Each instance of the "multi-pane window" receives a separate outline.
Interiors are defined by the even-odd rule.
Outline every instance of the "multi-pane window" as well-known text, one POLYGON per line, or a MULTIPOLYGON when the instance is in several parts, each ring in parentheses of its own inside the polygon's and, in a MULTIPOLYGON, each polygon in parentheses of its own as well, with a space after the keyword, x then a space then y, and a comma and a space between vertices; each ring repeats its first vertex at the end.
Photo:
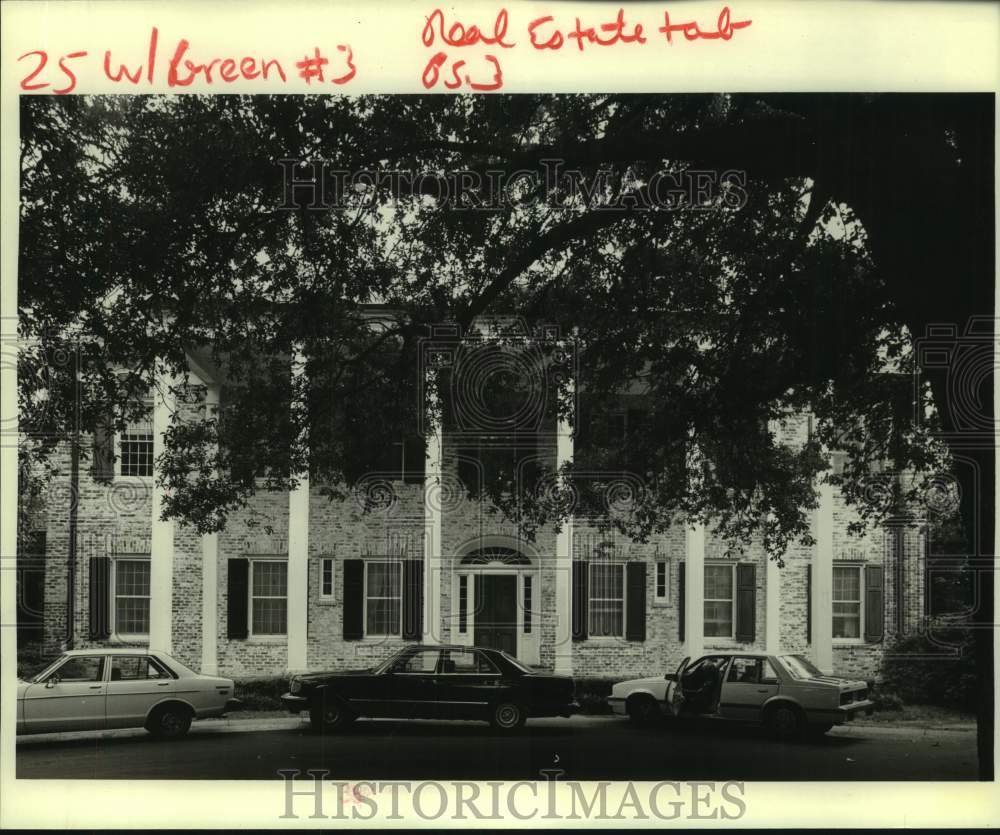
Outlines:
POLYGON ((120 436, 119 463, 119 476, 153 476, 153 440, 152 407, 150 403, 147 416, 140 420, 129 422, 120 436))
POLYGON ((255 635, 280 635, 287 633, 287 563, 283 560, 259 560, 251 562, 251 632, 255 635))
POLYGON ((668 598, 667 575, 667 561, 660 560, 655 563, 655 600, 659 603, 665 603, 668 598))
POLYGON ((121 635, 147 635, 149 631, 150 609, 150 561, 146 559, 117 559, 114 563, 114 586, 115 590, 114 613, 114 631, 121 635))
POLYGON ((459 575, 459 585, 458 596, 459 600, 458 619, 458 632, 461 634, 467 634, 468 584, 468 575, 459 575))
POLYGON ((621 637, 624 633, 624 563, 591 562, 589 578, 589 622, 588 627, 589 635, 593 637, 621 637))
POLYGON ((320 563, 320 598, 327 600, 332 599, 334 595, 334 562, 333 558, 323 558, 320 563))
POLYGON ((733 638, 734 586, 734 566, 730 564, 706 564, 704 574, 704 637, 733 638))
POLYGON ((833 590, 832 599, 833 619, 832 636, 836 639, 860 639, 862 632, 862 587, 860 566, 834 566, 833 571, 833 590))
POLYGON ((402 564, 398 562, 384 562, 370 561, 366 563, 365 599, 366 615, 366 636, 388 636, 401 634, 402 588, 402 564))

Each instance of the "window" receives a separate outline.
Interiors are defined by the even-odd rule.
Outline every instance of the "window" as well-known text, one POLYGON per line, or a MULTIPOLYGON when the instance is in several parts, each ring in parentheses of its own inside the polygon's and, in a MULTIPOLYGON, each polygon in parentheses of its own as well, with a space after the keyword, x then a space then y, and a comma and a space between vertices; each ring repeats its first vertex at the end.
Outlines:
POLYGON ((461 634, 467 634, 467 617, 468 595, 468 575, 459 575, 459 588, 458 597, 459 601, 458 624, 458 632, 461 634))
POLYGON ((594 637, 622 637, 624 633, 624 563, 611 563, 591 562, 589 582, 589 636, 594 637))
POLYGON ((147 656, 116 656, 112 658, 111 675, 111 681, 123 681, 161 679, 171 678, 155 661, 147 656))
POLYGON ((329 600, 334 597, 334 558, 323 558, 320 563, 320 599, 329 600))
POLYGON ((153 473, 153 439, 152 406, 150 402, 147 417, 127 424, 119 439, 118 475, 125 476, 152 477, 153 473))
POLYGON ((655 602, 659 604, 666 604, 668 600, 668 589, 667 580, 668 576, 667 563, 664 559, 655 562, 655 602))
POLYGON ((464 651, 460 650, 444 650, 440 663, 440 672, 446 674, 498 674, 497 669, 487 657, 479 652, 471 650, 464 651))
POLYGON ((121 635, 148 635, 150 615, 150 559, 115 559, 114 564, 114 587, 115 591, 114 610, 114 633, 121 635))
POLYGON ((532 630, 532 608, 531 604, 532 600, 532 577, 526 574, 523 579, 523 630, 524 634, 531 634, 532 630))
POLYGON ((832 594, 833 622, 832 635, 834 639, 851 640, 860 640, 862 635, 862 595, 861 566, 833 566, 833 590, 832 594))
POLYGON ((60 682, 100 682, 103 678, 103 656, 79 656, 70 658, 53 672, 60 682))
POLYGON ((439 651, 435 649, 418 651, 396 662, 393 668, 393 673, 416 674, 432 674, 436 672, 439 655, 439 651))
POLYGON ((762 673, 760 681, 761 684, 774 684, 778 683, 777 675, 769 659, 764 658, 762 664, 762 673))
POLYGON ((365 612, 366 636, 396 636, 401 634, 402 586, 402 564, 398 562, 382 562, 370 561, 365 563, 366 578, 365 585, 365 612))
POLYGON ((258 636, 287 634, 287 563, 283 560, 258 560, 251 562, 251 580, 250 584, 251 606, 251 634, 258 636))
POLYGON ((704 637, 725 638, 732 638, 734 623, 734 564, 706 564, 705 568, 704 581, 704 637))
POLYGON ((759 659, 744 657, 738 657, 733 659, 727 677, 727 682, 736 683, 758 684, 760 681, 760 674, 759 659))

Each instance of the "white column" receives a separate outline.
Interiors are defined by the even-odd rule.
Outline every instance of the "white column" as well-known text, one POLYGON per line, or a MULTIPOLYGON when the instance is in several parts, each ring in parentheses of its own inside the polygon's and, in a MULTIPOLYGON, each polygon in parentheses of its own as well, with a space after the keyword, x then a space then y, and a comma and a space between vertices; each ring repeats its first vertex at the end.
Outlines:
POLYGON ((768 653, 778 653, 780 649, 780 642, 781 570, 775 560, 768 558, 766 563, 765 586, 766 602, 765 619, 766 623, 765 648, 768 653))
POLYGON ((685 629, 684 654, 694 660, 704 653, 704 574, 706 539, 706 529, 704 524, 696 523, 687 525, 686 532, 685 580, 685 629))
MULTIPOLYGON (((427 421, 431 429, 427 434, 424 488, 424 602, 423 643, 438 644, 442 636, 441 588, 442 578, 442 515, 443 511, 442 476, 443 437, 441 424, 436 415, 437 400, 434 379, 430 376, 427 381, 427 421)), ((473 594, 472 582, 470 577, 469 596, 473 594)), ((453 592, 457 596, 457 585, 453 592)))
MULTIPOLYGON (((201 544, 202 548, 202 640, 201 673, 207 675, 216 675, 218 671, 217 654, 218 624, 218 535, 214 533, 202 534, 201 544)), ((210 418, 214 415, 219 404, 220 389, 218 385, 209 383, 207 387, 205 401, 206 417, 210 418)))
MULTIPOLYGON (((555 580, 555 599, 556 613, 555 636, 555 659, 554 670, 556 674, 573 675, 572 615, 573 523, 572 517, 567 517, 562 523, 556 539, 555 580)), ((560 418, 558 422, 556 460, 558 485, 561 490, 565 485, 562 470, 563 465, 572 463, 574 456, 574 441, 572 429, 566 419, 560 418)), ((570 397, 574 383, 570 382, 570 397)))
POLYGON ((833 527, 834 487, 822 482, 818 487, 819 497, 819 506, 814 512, 814 536, 816 543, 813 552, 811 588, 812 603, 811 620, 811 637, 813 661, 820 670, 826 673, 832 673, 833 667, 832 640, 832 583, 833 561, 833 527))
POLYGON ((150 619, 149 648, 167 653, 172 653, 172 616, 174 537, 174 521, 161 519, 166 491, 158 483, 159 477, 158 462, 165 448, 165 437, 175 405, 171 387, 174 383, 173 375, 157 372, 153 396, 153 477, 151 511, 150 619))
MULTIPOLYGON (((309 524, 309 496, 310 492, 309 473, 307 469, 297 475, 297 486, 289 492, 287 588, 287 666, 289 671, 303 671, 307 669, 308 578, 309 524)), ((302 384, 305 373, 305 359, 300 346, 294 346, 291 369, 293 380, 293 391, 302 384)), ((308 430, 304 427, 299 440, 308 444, 308 430)), ((305 409, 304 403, 296 399, 294 407, 305 409)))

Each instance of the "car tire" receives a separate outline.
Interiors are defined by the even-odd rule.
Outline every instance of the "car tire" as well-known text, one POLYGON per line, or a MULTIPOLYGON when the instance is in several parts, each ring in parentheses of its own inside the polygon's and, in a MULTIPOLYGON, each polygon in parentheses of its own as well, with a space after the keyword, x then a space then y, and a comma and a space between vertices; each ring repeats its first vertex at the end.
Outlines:
POLYGON ((193 717, 190 709, 181 705, 166 705, 153 711, 147 722, 146 728, 155 738, 167 740, 178 739, 186 735, 190 727, 193 717))
POLYGON ((492 708, 490 718, 490 723, 493 728, 505 732, 513 732, 524 726, 527 717, 525 709, 515 702, 503 701, 495 704, 492 708))
POLYGON ((654 698, 648 695, 643 694, 630 697, 626 703, 626 710, 632 723, 638 726, 648 726, 662 719, 662 714, 654 698))
POLYGON ((314 731, 321 732, 330 732, 343 729, 352 722, 355 717, 353 713, 349 712, 345 706, 336 699, 328 698, 321 698, 310 707, 310 724, 314 731))
POLYGON ((802 738, 805 727, 804 718, 800 709, 795 705, 788 703, 780 703, 769 708, 766 718, 766 725, 773 736, 777 739, 783 741, 790 741, 802 738))

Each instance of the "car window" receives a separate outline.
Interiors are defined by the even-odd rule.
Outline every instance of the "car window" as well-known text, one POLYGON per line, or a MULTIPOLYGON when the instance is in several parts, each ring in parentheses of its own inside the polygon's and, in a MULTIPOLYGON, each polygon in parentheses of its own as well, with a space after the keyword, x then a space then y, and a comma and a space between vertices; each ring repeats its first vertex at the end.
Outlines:
POLYGON ((162 670, 147 656, 117 656, 112 658, 111 675, 111 681, 122 681, 160 679, 167 678, 167 674, 162 670))
POLYGON ((521 662, 516 658, 505 651, 500 651, 503 656, 509 663, 522 672, 530 674, 534 672, 532 669, 521 662))
POLYGON ((436 669, 439 655, 439 650, 417 651, 405 659, 401 659, 394 668, 394 671, 400 673, 434 673, 436 669))
POLYGON ((736 683, 749 683, 754 684, 759 683, 760 676, 759 671, 759 660, 755 658, 741 657, 737 657, 733 659, 727 678, 727 682, 736 683))
POLYGON ((774 684, 778 682, 778 678, 774 668, 769 659, 763 659, 762 666, 762 673, 760 683, 774 684))
POLYGON ((103 679, 103 656, 76 656, 69 659, 53 673, 63 682, 97 682, 103 679))
POLYGON ((482 653, 472 650, 453 650, 442 652, 440 672, 445 673, 466 674, 489 673, 497 673, 496 667, 482 653))
POLYGON ((780 661, 792 677, 801 680, 807 680, 821 676, 823 674, 807 659, 801 655, 785 655, 780 657, 780 661))

